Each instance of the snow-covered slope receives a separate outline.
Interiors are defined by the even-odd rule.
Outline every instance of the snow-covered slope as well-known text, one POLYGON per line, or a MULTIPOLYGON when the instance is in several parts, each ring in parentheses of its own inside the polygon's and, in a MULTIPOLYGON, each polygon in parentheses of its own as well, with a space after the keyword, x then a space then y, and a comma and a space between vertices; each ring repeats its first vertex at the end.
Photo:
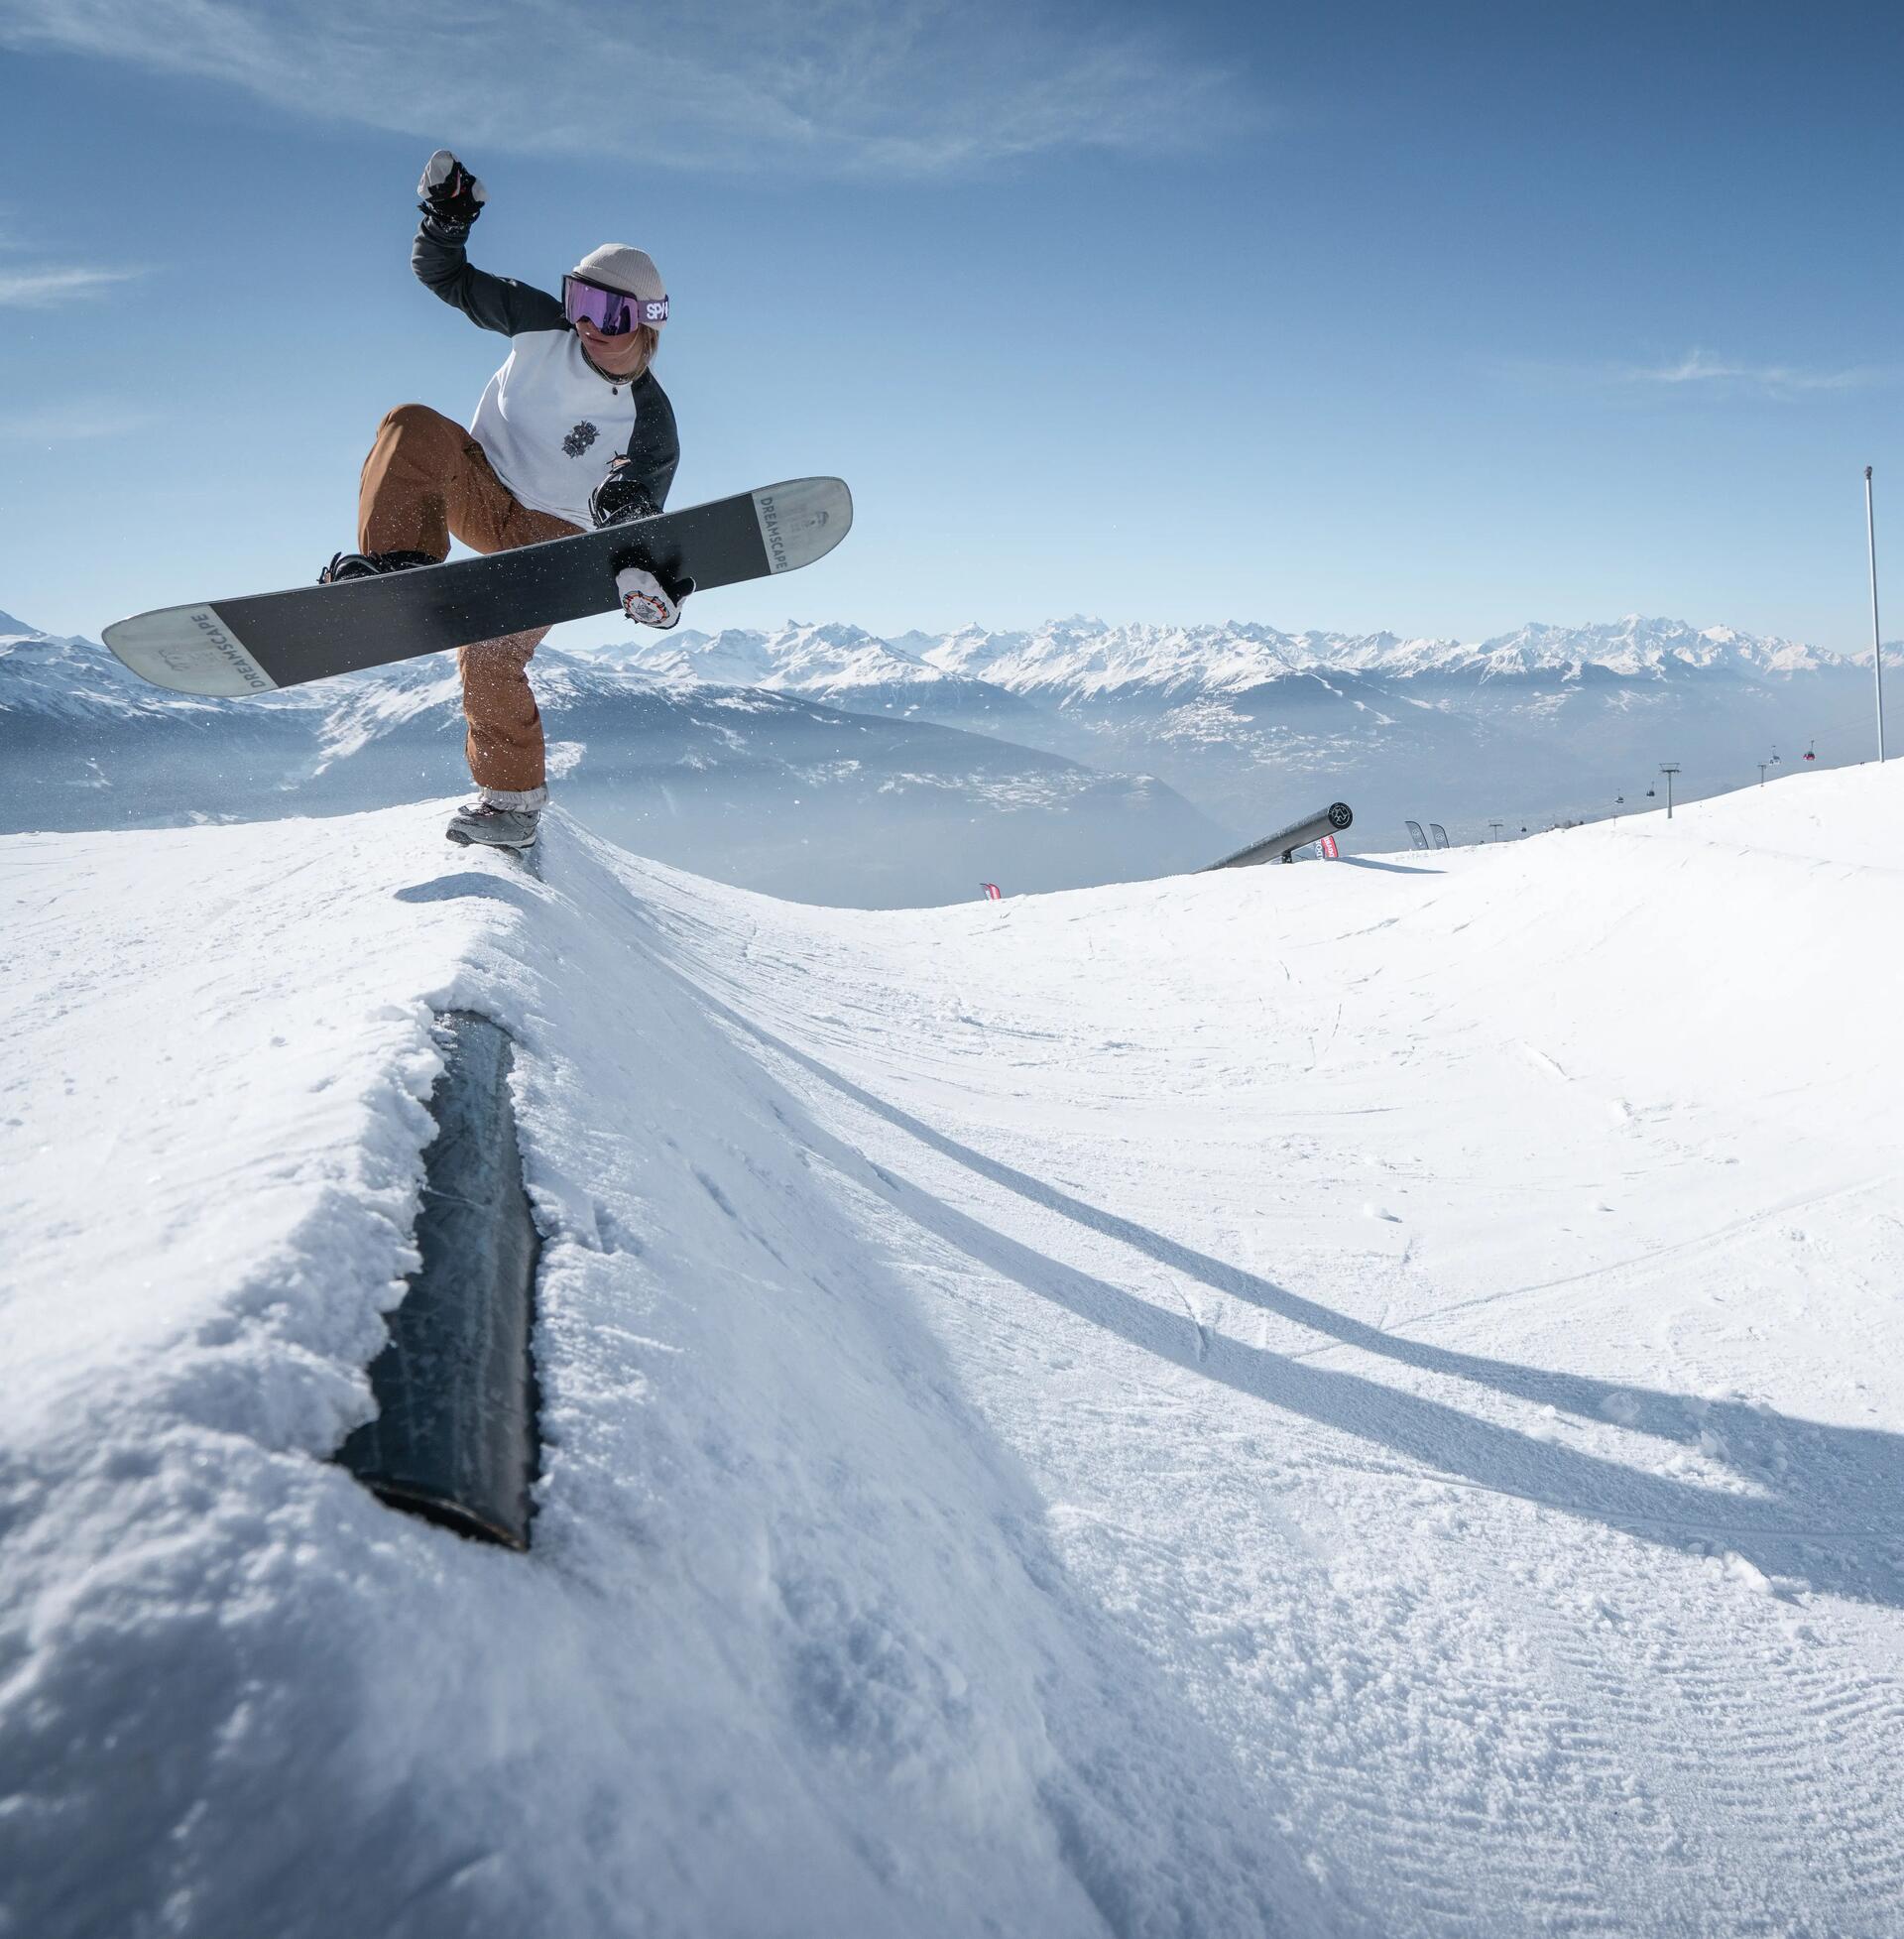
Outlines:
POLYGON ((846 1932, 1891 1935, 1904 1926, 1904 1317, 1898 1190, 1904 1016, 1878 975, 1904 930, 1904 770, 1793 780, 1662 817, 1415 861, 1273 869, 894 915, 781 905, 622 856, 558 819, 540 883, 493 859, 443 855, 430 806, 315 823, 0 839, 12 1029, 0 1080, 0 1930, 40 1935, 846 1932), (548 1446, 534 1552, 517 1559, 391 1515, 323 1459, 368 1405, 363 1372, 409 1256, 435 1007, 479 1007, 514 1030, 527 1173, 545 1242, 536 1345, 548 1446))

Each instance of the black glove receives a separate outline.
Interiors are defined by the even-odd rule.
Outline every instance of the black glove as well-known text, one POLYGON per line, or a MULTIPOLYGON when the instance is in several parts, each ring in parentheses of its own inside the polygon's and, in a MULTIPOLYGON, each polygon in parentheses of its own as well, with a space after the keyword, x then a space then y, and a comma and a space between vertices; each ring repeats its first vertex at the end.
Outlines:
POLYGON ((620 459, 595 488, 589 499, 590 512, 598 528, 655 516, 659 509, 647 489, 636 476, 626 459, 620 459))
POLYGON ((445 227, 465 231, 479 216, 488 195, 482 183, 445 148, 431 154, 418 184, 419 210, 445 227))

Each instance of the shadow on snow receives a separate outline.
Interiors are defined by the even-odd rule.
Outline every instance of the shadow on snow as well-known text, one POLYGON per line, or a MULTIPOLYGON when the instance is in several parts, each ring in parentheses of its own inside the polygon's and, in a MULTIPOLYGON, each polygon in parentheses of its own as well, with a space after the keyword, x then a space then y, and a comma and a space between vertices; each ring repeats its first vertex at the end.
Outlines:
POLYGON ((1680 1395, 1439 1348, 1370 1326, 1101 1208, 972 1150, 877 1096, 699 990, 700 999, 738 1028, 867 1111, 991 1183, 1125 1245, 1214 1290, 1428 1376, 1457 1380, 1701 1452, 1730 1465, 1750 1494, 1650 1473, 1523 1433, 1431 1397, 1235 1340, 1012 1239, 869 1159, 792 1107, 788 1128, 848 1175, 859 1177, 924 1229, 987 1268, 1150 1353, 1271 1404, 1408 1458, 1437 1474, 1691 1552, 1733 1552, 1783 1583, 1891 1606, 1904 1606, 1904 1436, 1807 1421, 1746 1401, 1680 1395))

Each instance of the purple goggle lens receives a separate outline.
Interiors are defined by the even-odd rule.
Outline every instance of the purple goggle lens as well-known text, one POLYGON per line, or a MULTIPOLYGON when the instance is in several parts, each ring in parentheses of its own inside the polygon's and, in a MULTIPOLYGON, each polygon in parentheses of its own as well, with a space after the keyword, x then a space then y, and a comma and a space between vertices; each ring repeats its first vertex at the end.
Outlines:
POLYGON ((570 275, 563 278, 562 297, 564 314, 572 324, 587 320, 606 336, 624 334, 643 324, 657 328, 667 320, 668 308, 667 299, 642 300, 570 275))

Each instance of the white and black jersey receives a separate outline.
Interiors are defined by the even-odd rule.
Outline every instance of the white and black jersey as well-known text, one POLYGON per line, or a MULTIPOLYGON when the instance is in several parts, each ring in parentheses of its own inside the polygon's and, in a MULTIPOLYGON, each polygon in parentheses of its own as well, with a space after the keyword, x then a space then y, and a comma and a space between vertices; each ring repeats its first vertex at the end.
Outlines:
POLYGON ((671 405, 651 371, 630 382, 605 377, 589 363, 557 298, 524 283, 487 274, 468 265, 463 230, 426 216, 413 245, 412 266, 422 283, 481 326, 511 337, 512 352, 487 385, 469 426, 503 483, 520 503, 588 530, 593 523, 587 501, 615 458, 626 454, 656 508, 662 507, 678 463, 679 445, 671 405))

